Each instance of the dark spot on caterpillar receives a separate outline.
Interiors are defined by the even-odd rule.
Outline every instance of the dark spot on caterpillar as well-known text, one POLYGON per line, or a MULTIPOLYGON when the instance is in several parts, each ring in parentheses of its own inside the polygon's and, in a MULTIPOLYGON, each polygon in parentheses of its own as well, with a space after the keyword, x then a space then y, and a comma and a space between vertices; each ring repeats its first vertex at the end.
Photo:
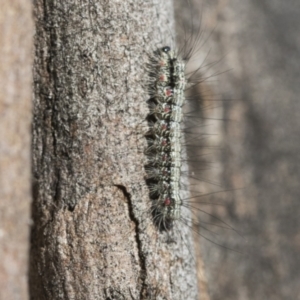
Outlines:
POLYGON ((171 49, 169 46, 166 46, 162 48, 162 51, 166 53, 172 50, 171 49))

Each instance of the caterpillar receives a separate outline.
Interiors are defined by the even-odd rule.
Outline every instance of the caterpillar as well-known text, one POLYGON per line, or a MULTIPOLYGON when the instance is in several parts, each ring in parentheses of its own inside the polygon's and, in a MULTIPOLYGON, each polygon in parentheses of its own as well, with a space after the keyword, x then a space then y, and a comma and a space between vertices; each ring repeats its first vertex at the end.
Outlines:
POLYGON ((146 167, 146 171, 148 175, 148 183, 150 187, 150 194, 153 204, 153 209, 152 214, 155 222, 160 229, 171 229, 172 223, 180 218, 180 208, 182 204, 180 194, 181 151, 181 133, 182 107, 184 103, 184 91, 186 83, 184 74, 185 66, 184 62, 177 57, 170 47, 166 46, 155 51, 150 68, 150 78, 154 79, 149 88, 150 99, 149 104, 150 112, 148 118, 150 125, 150 129, 147 135, 149 147, 146 152, 149 158, 149 162, 146 167))
MULTIPOLYGON (((147 118, 149 130, 146 134, 148 146, 145 152, 148 158, 148 162, 145 167, 147 175, 146 179, 149 189, 152 221, 160 231, 166 231, 168 235, 175 231, 179 232, 179 236, 175 237, 181 239, 179 226, 184 225, 196 232, 196 235, 200 236, 217 247, 237 253, 241 253, 236 246, 232 246, 217 235, 224 230, 229 230, 239 234, 233 227, 215 215, 211 208, 217 205, 223 206, 222 199, 218 203, 207 201, 201 201, 200 198, 224 192, 231 192, 231 189, 226 190, 217 182, 201 177, 204 169, 209 168, 207 160, 201 157, 203 149, 207 146, 205 133, 199 134, 199 128, 205 118, 203 110, 208 109, 214 109, 219 100, 211 97, 210 93, 203 95, 203 89, 197 93, 195 88, 212 75, 199 74, 199 69, 207 67, 203 64, 191 71, 186 70, 192 56, 198 51, 199 40, 193 41, 188 36, 189 44, 181 49, 174 47, 165 46, 157 48, 150 57, 150 63, 148 68, 149 76, 149 93, 150 99, 148 100, 149 112, 147 118), (220 187, 208 192, 199 192, 198 184, 202 188, 204 184, 220 187), (197 182, 196 190, 192 191, 192 195, 188 194, 183 195, 186 183, 188 191, 195 181, 197 182), (208 210, 203 209, 200 204, 209 206, 208 210), (196 112, 195 104, 201 107, 196 112), (189 108, 194 105, 192 112, 188 112, 189 108), (189 167, 182 163, 188 161, 189 167), (206 97, 206 104, 202 98, 206 97), (183 208, 189 211, 182 212, 183 208)), ((191 255, 193 250, 188 249, 191 255)), ((196 34, 198 40, 200 34, 196 34)))
MULTIPOLYGON (((180 214, 181 206, 184 205, 183 200, 180 195, 182 170, 181 171, 183 156, 181 143, 185 143, 185 138, 186 132, 183 123, 184 116, 183 107, 186 103, 185 90, 199 83, 199 79, 192 83, 186 77, 186 65, 188 58, 184 59, 168 46, 156 49, 150 59, 149 68, 149 92, 150 98, 148 102, 149 108, 149 114, 147 118, 149 126, 149 130, 146 135, 148 146, 145 152, 148 157, 148 163, 145 168, 147 175, 147 184, 149 185, 153 219, 160 230, 167 230, 173 227, 173 222, 180 219, 180 214)), ((196 145, 201 148, 202 145, 196 145)))

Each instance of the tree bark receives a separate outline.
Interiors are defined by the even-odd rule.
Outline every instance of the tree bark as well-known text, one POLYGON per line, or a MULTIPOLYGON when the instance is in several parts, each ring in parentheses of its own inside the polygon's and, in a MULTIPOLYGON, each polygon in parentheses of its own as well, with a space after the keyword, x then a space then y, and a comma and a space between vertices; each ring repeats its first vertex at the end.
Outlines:
POLYGON ((0 55, 1 59, 0 68, 0 135, 1 139, 0 146, 0 272, 0 299, 10 300, 23 299, 28 299, 27 274, 28 251, 29 247, 31 188, 30 149, 31 95, 31 82, 32 46, 33 26, 30 1, 20 0, 18 1, 0 1, 1 8, 0 13, 0 55))
POLYGON ((36 25, 34 76, 35 93, 33 135, 33 163, 34 185, 32 243, 30 269, 30 287, 31 299, 196 299, 197 293, 194 261, 191 255, 191 234, 186 226, 175 231, 176 243, 167 243, 168 235, 158 232, 151 219, 149 193, 145 180, 145 157, 143 152, 147 144, 144 136, 146 125, 148 91, 147 64, 151 53, 160 46, 173 45, 173 7, 171 1, 116 1, 48 1, 36 0, 34 5, 36 25))

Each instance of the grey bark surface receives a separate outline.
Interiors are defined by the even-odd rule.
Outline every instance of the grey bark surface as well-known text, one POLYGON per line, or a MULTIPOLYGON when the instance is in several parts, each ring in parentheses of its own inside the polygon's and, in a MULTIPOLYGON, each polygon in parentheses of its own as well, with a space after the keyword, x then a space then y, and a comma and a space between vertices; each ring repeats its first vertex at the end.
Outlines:
POLYGON ((0 1, 0 61, 0 170, 0 299, 7 300, 28 299, 28 289, 27 282, 30 223, 31 185, 30 152, 30 143, 31 101, 32 93, 31 84, 32 46, 33 26, 30 1, 21 0, 19 1, 0 1))
MULTIPOLYGON (((208 198, 213 202, 222 202, 224 207, 211 206, 208 212, 230 224, 242 234, 243 238, 221 228, 215 230, 219 235, 219 244, 243 252, 242 256, 235 252, 218 246, 202 238, 200 244, 207 275, 210 298, 215 300, 220 299, 258 300, 265 299, 299 299, 300 292, 299 287, 300 268, 299 253, 299 184, 300 180, 299 157, 300 150, 299 139, 300 126, 299 75, 300 66, 299 21, 300 6, 298 1, 229 1, 215 0, 200 6, 203 10, 202 17, 202 27, 211 35, 203 47, 203 52, 210 52, 206 63, 220 61, 213 68, 215 73, 229 71, 215 78, 217 91, 215 97, 223 103, 218 116, 222 120, 219 126, 219 135, 220 150, 215 157, 216 169, 211 169, 207 176, 216 179, 218 176, 224 190, 235 189, 232 193, 218 193, 208 198)), ((199 1, 193 1, 194 11, 199 9, 199 1)), ((207 192, 215 191, 217 186, 209 186, 207 192)), ((217 117, 213 113, 206 117, 217 117)))
POLYGON ((34 76, 33 172, 34 184, 32 243, 30 267, 30 299, 197 299, 196 277, 191 252, 191 236, 187 227, 178 229, 176 243, 167 243, 168 236, 157 231, 149 215, 150 205, 144 170, 145 158, 143 152, 146 146, 145 134, 148 92, 147 64, 151 53, 160 46, 173 45, 173 7, 171 1, 46 1, 36 0, 34 4, 36 24, 34 76))

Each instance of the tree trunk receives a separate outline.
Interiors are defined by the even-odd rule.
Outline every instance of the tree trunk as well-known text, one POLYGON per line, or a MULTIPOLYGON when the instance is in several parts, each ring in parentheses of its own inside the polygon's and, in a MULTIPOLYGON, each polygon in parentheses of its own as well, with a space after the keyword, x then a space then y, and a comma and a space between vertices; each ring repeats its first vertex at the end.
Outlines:
POLYGON ((160 46, 173 45, 173 9, 171 1, 152 0, 106 1, 49 1, 35 0, 36 33, 35 46, 34 81, 35 93, 33 135, 33 157, 34 189, 32 242, 30 272, 30 290, 32 299, 179 299, 196 299, 197 293, 194 261, 191 255, 191 234, 186 226, 176 231, 177 239, 174 243, 167 243, 168 235, 158 232, 151 219, 149 193, 148 188, 145 184, 145 157, 143 152, 147 144, 144 136, 146 125, 148 91, 147 64, 151 53, 160 46))
POLYGON ((0 13, 0 55, 1 59, 0 70, 0 197, 0 299, 10 300, 23 299, 28 299, 27 276, 28 248, 30 227, 30 203, 31 199, 30 192, 31 188, 30 151, 31 95, 32 97, 31 84, 32 42, 33 26, 30 1, 0 1, 1 8, 0 13))

